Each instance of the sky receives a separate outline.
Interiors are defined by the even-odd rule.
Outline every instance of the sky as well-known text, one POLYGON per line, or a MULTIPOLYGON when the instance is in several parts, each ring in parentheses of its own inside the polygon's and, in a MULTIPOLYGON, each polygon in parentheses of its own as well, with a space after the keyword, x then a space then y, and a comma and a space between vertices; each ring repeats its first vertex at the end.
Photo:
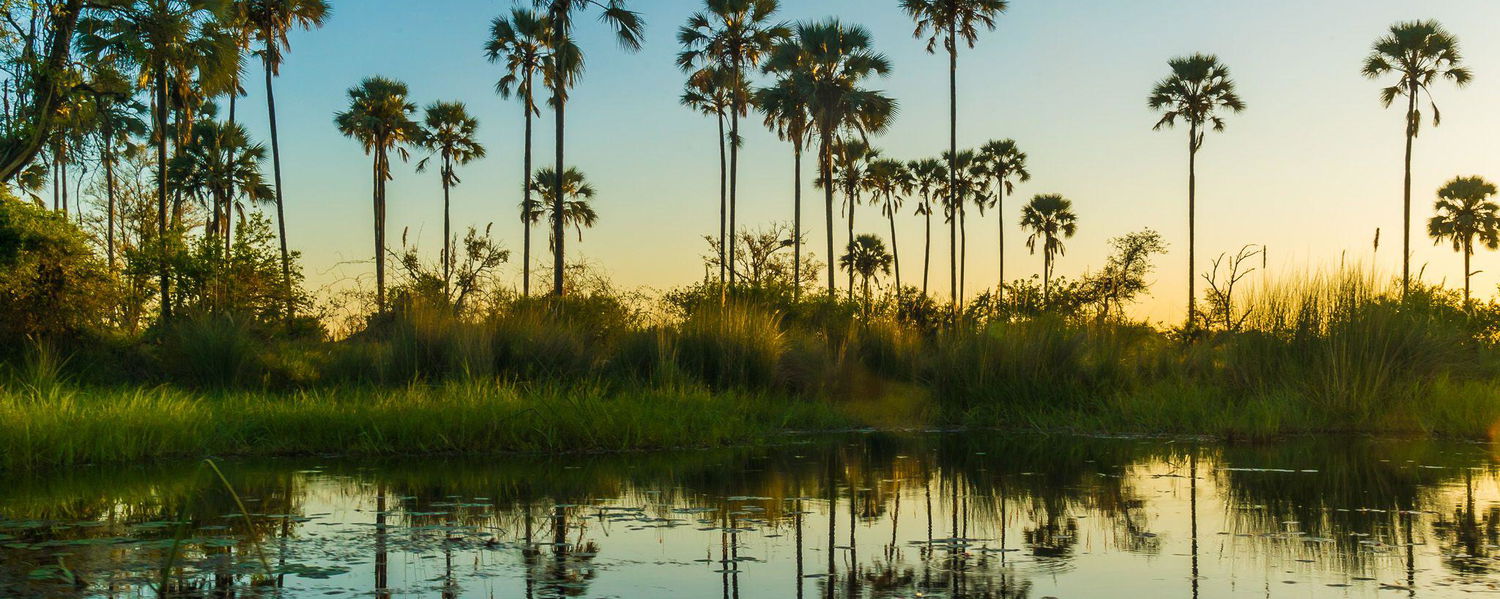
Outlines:
MULTIPOLYGON (((1458 37, 1475 78, 1465 89, 1439 83, 1434 92, 1444 123, 1424 127, 1414 149, 1413 263, 1427 281, 1461 285, 1461 256, 1424 235, 1436 189, 1454 176, 1476 174, 1500 181, 1500 36, 1490 35, 1500 4, 1486 0, 1260 0, 1254 3, 1193 0, 1013 0, 997 27, 959 55, 959 146, 976 147, 991 139, 1013 138, 1028 155, 1032 181, 1019 185, 1005 208, 1007 279, 1040 272, 1042 258, 1028 253, 1017 225, 1022 201, 1040 193, 1059 193, 1073 201, 1080 223, 1055 271, 1069 278, 1102 267, 1113 237, 1151 227, 1171 245, 1136 315, 1162 321, 1180 318, 1187 276, 1187 131, 1152 131, 1157 118, 1145 100, 1174 55, 1214 53, 1230 68, 1248 110, 1228 117, 1226 132, 1210 135, 1198 159, 1198 273, 1216 256, 1251 243, 1268 247, 1268 273, 1300 273, 1357 261, 1399 275, 1403 133, 1401 110, 1379 105, 1380 83, 1360 76, 1371 43, 1397 21, 1436 18, 1458 37), (1378 253, 1371 246, 1377 227, 1382 231, 1378 253)), ((494 223, 493 234, 517 256, 503 276, 519 284, 522 115, 519 104, 493 93, 503 70, 482 56, 491 20, 514 6, 507 0, 333 0, 333 14, 323 29, 291 35, 292 50, 276 82, 290 245, 302 253, 310 285, 335 288, 373 277, 369 158, 333 125, 333 115, 347 105, 346 90, 367 76, 382 75, 407 82, 414 102, 463 100, 477 117, 488 157, 461 168, 452 200, 455 230, 494 223)), ((718 170, 715 122, 679 105, 684 75, 675 67, 676 31, 702 0, 631 0, 646 21, 645 47, 635 54, 620 49, 605 26, 589 18, 577 28, 588 66, 568 106, 567 157, 597 188, 598 225, 567 247, 626 288, 667 289, 703 278, 704 235, 718 230, 718 170)), ((936 156, 948 146, 946 57, 928 54, 896 0, 784 0, 780 18, 794 22, 831 17, 866 27, 894 67, 889 77, 870 83, 899 101, 899 114, 889 131, 871 141, 886 155, 904 160, 936 156)), ((753 116, 744 124, 739 219, 747 229, 792 220, 792 152, 753 116)), ((398 245, 403 233, 434 255, 441 242, 441 190, 437 171, 417 173, 413 163, 396 165, 388 193, 389 238, 398 245)), ((995 286, 998 224, 994 214, 970 215, 968 291, 995 286)), ((920 274, 923 222, 909 211, 896 222, 905 283, 920 274)), ((822 210, 808 163, 803 214, 809 245, 823 261, 822 210)), ((1482 249, 1474 261, 1476 293, 1488 297, 1500 282, 1500 256, 1482 249)), ((240 113, 259 140, 267 136, 261 90, 252 85, 240 113)), ((856 229, 889 237, 887 226, 874 206, 859 209, 856 229)), ((534 147, 540 163, 552 154, 550 114, 538 120, 534 147)), ((948 243, 935 229, 933 288, 947 288, 937 255, 948 243)), ((545 253, 545 233, 538 231, 534 254, 545 253)))

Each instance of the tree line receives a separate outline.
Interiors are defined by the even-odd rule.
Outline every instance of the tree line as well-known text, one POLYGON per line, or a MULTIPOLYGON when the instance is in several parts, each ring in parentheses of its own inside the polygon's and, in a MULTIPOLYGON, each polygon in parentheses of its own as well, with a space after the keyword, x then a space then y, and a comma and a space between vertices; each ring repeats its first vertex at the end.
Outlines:
MULTIPOLYGON (((1072 199, 1039 192, 1017 207, 1005 204, 1030 177, 1027 155, 1014 139, 996 139, 971 150, 958 148, 959 57, 999 23, 1009 6, 1008 0, 899 0, 926 52, 946 55, 949 77, 949 147, 936 157, 900 161, 874 145, 900 112, 898 101, 872 85, 893 69, 865 28, 833 18, 792 23, 778 20, 779 0, 706 0, 677 30, 677 66, 686 77, 680 104, 714 120, 719 166, 719 230, 710 239, 719 286, 731 287, 759 281, 761 273, 740 268, 780 247, 790 247, 792 294, 803 293, 810 253, 804 252, 803 161, 811 157, 822 194, 828 297, 839 293, 835 263, 844 270, 847 296, 869 295, 870 282, 892 276, 895 290, 932 291, 934 215, 947 230, 948 292, 955 309, 966 299, 968 214, 991 219, 999 234, 996 295, 1007 294, 1004 254, 1007 227, 1020 226, 1028 250, 1043 257, 1041 297, 1051 298, 1054 268, 1079 223, 1072 199), (738 216, 743 121, 754 118, 789 145, 793 156, 791 226, 753 250, 738 216), (909 258, 903 268, 896 219, 907 210, 925 224, 919 282, 909 258), (878 208, 888 238, 858 231, 856 213, 860 205, 878 208)), ((153 269, 160 317, 171 318, 175 300, 172 252, 193 235, 218 248, 217 259, 229 262, 236 250, 234 228, 256 204, 274 208, 285 317, 295 314, 293 252, 289 250, 274 81, 290 50, 289 32, 319 28, 332 16, 328 0, 55 0, 7 4, 3 124, 0 128, 0 178, 40 205, 50 183, 53 210, 83 218, 81 202, 69 203, 87 175, 102 179, 102 248, 110 270, 117 268, 116 234, 123 235, 116 171, 124 165, 146 166, 154 186, 153 231, 139 231, 140 244, 156 257, 136 261, 153 269), (263 74, 270 148, 250 138, 238 106, 253 65, 263 74)), ((596 20, 628 52, 642 47, 646 21, 626 0, 533 0, 496 17, 477 51, 502 70, 495 92, 520 104, 524 128, 518 218, 523 223, 522 294, 532 295, 532 227, 546 227, 553 295, 564 295, 567 236, 597 224, 596 189, 566 157, 567 106, 586 59, 576 29, 596 20), (549 111, 553 117, 554 155, 539 169, 532 150, 536 121, 549 111)), ((370 159, 377 311, 386 312, 386 183, 397 174, 392 164, 422 153, 416 171, 436 170, 442 196, 441 294, 451 302, 464 275, 450 216, 451 189, 461 183, 460 169, 487 155, 477 136, 479 122, 462 101, 437 101, 420 108, 403 82, 374 75, 348 90, 348 106, 332 118, 337 131, 358 142, 370 159)), ((1397 23, 1375 42, 1360 72, 1389 84, 1380 91, 1382 105, 1405 104, 1405 151, 1402 289, 1410 287, 1411 163, 1415 140, 1426 117, 1441 122, 1433 94, 1441 81, 1463 86, 1472 79, 1454 36, 1432 20, 1397 23)), ((1145 105, 1159 114, 1155 129, 1181 128, 1187 135, 1187 272, 1196 273, 1197 160, 1210 131, 1223 131, 1226 117, 1246 109, 1227 66, 1214 55, 1199 53, 1168 60, 1168 73, 1148 93, 1145 105)), ((1427 233, 1464 256, 1466 297, 1475 247, 1500 248, 1500 214, 1494 185, 1478 177, 1458 177, 1440 189, 1427 233)), ((1200 313, 1193 276, 1187 277, 1188 326, 1200 313)), ((1147 246, 1157 254, 1166 248, 1157 235, 1147 246)), ((483 264, 509 255, 485 251, 483 264)))

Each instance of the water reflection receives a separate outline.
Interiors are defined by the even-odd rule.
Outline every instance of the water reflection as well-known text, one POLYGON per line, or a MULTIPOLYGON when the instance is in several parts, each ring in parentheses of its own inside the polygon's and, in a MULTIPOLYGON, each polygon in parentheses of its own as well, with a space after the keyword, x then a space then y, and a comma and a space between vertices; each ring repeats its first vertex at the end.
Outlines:
POLYGON ((1196 599, 1311 585, 1300 594, 1333 588, 1352 596, 1439 596, 1500 585, 1494 562, 1500 540, 1500 493, 1488 447, 1461 443, 1310 440, 1266 446, 1216 446, 1166 440, 1012 437, 990 434, 870 435, 804 440, 781 447, 683 454, 646 454, 558 459, 228 462, 223 469, 251 514, 243 514, 225 486, 193 464, 124 471, 81 471, 13 481, 0 490, 0 596, 117 597, 572 597, 872 598, 926 596, 973 598, 1184 596, 1196 599))

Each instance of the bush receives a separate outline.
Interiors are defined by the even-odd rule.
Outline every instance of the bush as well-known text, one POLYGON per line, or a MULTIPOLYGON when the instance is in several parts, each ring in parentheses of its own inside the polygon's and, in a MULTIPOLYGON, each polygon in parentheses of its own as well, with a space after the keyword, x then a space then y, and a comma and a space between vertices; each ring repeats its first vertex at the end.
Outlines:
POLYGON ((58 342, 77 341, 103 328, 110 319, 116 292, 114 281, 105 264, 92 252, 85 234, 64 215, 0 195, 0 348, 17 349, 28 339, 58 342))

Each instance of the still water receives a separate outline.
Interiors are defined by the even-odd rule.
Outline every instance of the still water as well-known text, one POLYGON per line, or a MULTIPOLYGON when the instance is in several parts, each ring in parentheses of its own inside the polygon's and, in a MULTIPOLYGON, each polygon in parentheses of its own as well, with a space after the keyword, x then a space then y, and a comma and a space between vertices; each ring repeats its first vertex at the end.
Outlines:
POLYGON ((202 463, 140 468, 91 468, 0 482, 0 597, 599 597, 770 598, 1463 597, 1500 590, 1500 469, 1490 444, 1339 438, 1239 447, 1186 440, 1011 436, 987 433, 870 434, 791 438, 779 446, 703 452, 545 458, 517 456, 467 459, 221 461, 224 480, 202 463))

